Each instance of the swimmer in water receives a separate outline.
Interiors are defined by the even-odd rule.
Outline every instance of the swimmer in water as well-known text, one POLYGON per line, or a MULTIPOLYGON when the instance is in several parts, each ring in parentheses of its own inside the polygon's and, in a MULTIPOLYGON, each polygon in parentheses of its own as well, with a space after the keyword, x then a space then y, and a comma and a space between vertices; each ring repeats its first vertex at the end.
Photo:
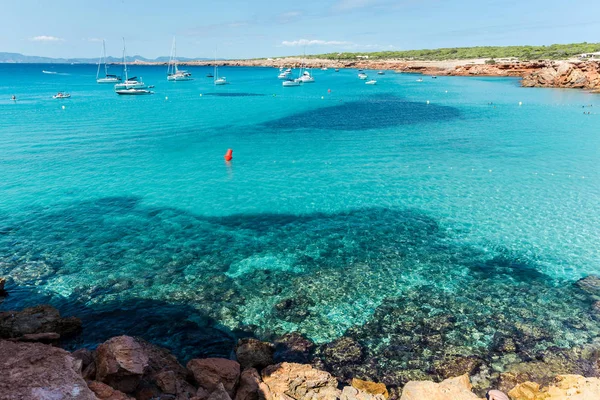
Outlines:
POLYGON ((12 95, 11 100, 16 101, 17 99, 15 95, 12 95))

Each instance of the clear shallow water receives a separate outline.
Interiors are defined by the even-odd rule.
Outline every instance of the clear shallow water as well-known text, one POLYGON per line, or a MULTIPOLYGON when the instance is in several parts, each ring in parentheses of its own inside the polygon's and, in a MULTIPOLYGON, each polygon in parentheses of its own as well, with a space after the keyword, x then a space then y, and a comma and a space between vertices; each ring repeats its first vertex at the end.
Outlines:
POLYGON ((410 332, 442 336, 451 354, 486 354, 496 333, 523 337, 522 347, 570 346, 586 342, 600 331, 588 313, 591 300, 571 285, 577 278, 600 271, 600 102, 591 94, 575 91, 520 88, 516 79, 442 77, 416 82, 417 76, 386 74, 372 87, 358 80, 355 71, 314 71, 317 83, 297 88, 282 88, 275 69, 222 68, 231 85, 215 88, 203 68, 191 68, 195 82, 166 82, 164 67, 131 67, 132 72, 156 87, 154 96, 118 97, 109 85, 95 85, 95 66, 0 65, 0 271, 20 286, 2 307, 21 307, 47 300, 84 319, 89 344, 126 330, 172 347, 193 343, 203 347, 180 350, 185 357, 193 353, 228 354, 229 336, 252 333, 265 336, 297 330, 321 344, 347 334, 359 338, 382 368, 406 368, 409 359, 423 360, 416 368, 426 370, 435 357, 433 342, 413 343, 411 353, 402 352, 410 332), (430 326, 437 318, 451 318, 441 333, 430 326), (61 89, 73 94, 70 100, 54 100, 50 97, 61 89), (227 147, 235 150, 231 165, 222 160, 227 147))

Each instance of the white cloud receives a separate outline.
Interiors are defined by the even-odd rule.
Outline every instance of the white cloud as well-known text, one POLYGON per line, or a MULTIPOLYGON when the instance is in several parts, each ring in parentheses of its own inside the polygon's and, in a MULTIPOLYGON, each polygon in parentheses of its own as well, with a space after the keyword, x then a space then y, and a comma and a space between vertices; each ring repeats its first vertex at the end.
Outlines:
POLYGON ((52 36, 49 36, 43 35, 41 36, 37 36, 33 37, 30 39, 31 41, 48 42, 55 42, 64 41, 64 39, 52 36))
POLYGON ((280 44, 287 47, 304 46, 322 46, 329 45, 346 46, 353 45, 353 43, 345 41, 335 41, 315 40, 299 39, 301 40, 288 41, 284 41, 280 44))
POLYGON ((364 8, 377 2, 377 0, 340 0, 335 3, 332 8, 337 11, 347 11, 360 8, 364 8))

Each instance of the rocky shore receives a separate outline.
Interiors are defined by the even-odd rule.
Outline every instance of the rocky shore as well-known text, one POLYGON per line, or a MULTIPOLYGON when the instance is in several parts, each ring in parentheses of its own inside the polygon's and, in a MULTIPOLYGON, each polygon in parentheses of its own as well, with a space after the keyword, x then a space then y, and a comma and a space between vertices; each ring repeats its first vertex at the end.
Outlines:
MULTIPOLYGON (((310 68, 346 68, 384 70, 408 73, 419 73, 427 75, 446 76, 464 76, 521 77, 523 87, 549 87, 600 90, 600 61, 584 61, 574 60, 552 61, 548 60, 530 61, 500 61, 491 63, 484 59, 435 61, 393 60, 358 60, 354 61, 319 59, 311 58, 305 61, 305 65, 310 68)), ((221 66, 275 67, 300 67, 303 61, 299 58, 289 57, 288 58, 257 60, 226 60, 216 62, 221 66)), ((182 64, 193 66, 212 66, 215 62, 207 61, 196 61, 182 64)))
MULTIPOLYGON (((588 400, 600 398, 600 341, 570 349, 551 348, 519 359, 515 357, 519 339, 506 337, 499 338, 494 349, 500 357, 516 359, 509 369, 496 374, 497 379, 489 379, 494 366, 484 366, 480 358, 472 356, 453 356, 436 365, 434 377, 415 373, 410 370, 396 371, 403 385, 393 385, 371 380, 368 375, 350 370, 345 367, 362 359, 362 345, 350 337, 344 337, 319 348, 308 339, 297 333, 286 334, 271 343, 252 338, 239 339, 229 358, 191 358, 184 366, 167 350, 138 337, 118 336, 101 343, 93 350, 82 348, 69 352, 59 347, 64 340, 84 334, 81 321, 75 317, 64 317, 54 308, 46 304, 21 310, 0 312, 0 400, 37 399, 168 400, 384 400, 389 399, 412 400, 482 400, 486 394, 493 400, 588 400)), ((590 276, 577 282, 577 286, 594 298, 600 297, 600 277, 590 276)), ((4 280, 0 280, 0 299, 5 295, 4 280)), ((599 308, 597 301, 592 306, 593 310, 599 308)))

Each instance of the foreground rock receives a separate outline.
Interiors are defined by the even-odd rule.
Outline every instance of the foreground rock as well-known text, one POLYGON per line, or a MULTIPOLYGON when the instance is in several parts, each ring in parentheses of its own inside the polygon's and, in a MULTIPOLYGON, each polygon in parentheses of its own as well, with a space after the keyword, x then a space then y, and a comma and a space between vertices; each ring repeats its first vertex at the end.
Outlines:
POLYGON ((440 383, 436 383, 428 381, 411 381, 406 384, 403 390, 401 400, 477 400, 481 399, 471 391, 472 387, 468 375, 464 375, 459 377, 447 379, 440 383))
POLYGON ((236 388, 240 377, 240 364, 231 360, 216 358, 208 358, 206 359, 193 359, 188 362, 187 369, 192 373, 197 384, 208 393, 214 393, 218 388, 221 383, 230 398, 234 397, 236 388))
POLYGON ((518 385, 509 392, 509 395, 512 400, 585 400, 600 399, 600 379, 596 378, 587 378, 577 375, 561 375, 556 377, 554 382, 547 387, 541 388, 539 384, 531 382, 526 382, 518 385))
POLYGON ((114 389, 108 385, 96 381, 88 383, 89 389, 94 392, 98 399, 103 400, 133 400, 133 398, 128 396, 122 392, 114 389))
POLYGON ((80 374, 79 368, 80 364, 64 350, 54 347, 38 343, 18 343, 7 341, 0 341, 0 398, 5 400, 36 399, 87 400, 96 400, 97 398, 88 387, 80 374))
POLYGON ((7 294, 6 289, 5 291, 6 278, 0 277, 0 297, 5 297, 7 294))
POLYGON ((389 396, 389 394, 385 384, 361 380, 362 379, 353 378, 351 382, 351 386, 363 392, 373 395, 382 395, 386 400, 389 396))
POLYGON ((315 369, 309 365, 283 362, 279 364, 273 365, 266 368, 262 371, 262 378, 267 390, 266 399, 281 400, 292 398, 298 400, 302 399, 325 400, 332 400, 341 397, 341 391, 337 389, 338 383, 336 379, 326 372, 315 369))
POLYGON ((80 332, 82 324, 78 318, 74 317, 62 318, 58 310, 48 304, 29 308, 19 311, 8 311, 0 313, 0 338, 20 338, 26 335, 54 333, 60 335, 60 338, 70 337, 80 332))
POLYGON ((142 347, 134 338, 127 336, 120 336, 112 338, 106 342, 98 346, 96 354, 96 376, 97 380, 105 383, 115 389, 126 393, 134 391, 141 381, 143 375, 148 367, 149 360, 142 347))

